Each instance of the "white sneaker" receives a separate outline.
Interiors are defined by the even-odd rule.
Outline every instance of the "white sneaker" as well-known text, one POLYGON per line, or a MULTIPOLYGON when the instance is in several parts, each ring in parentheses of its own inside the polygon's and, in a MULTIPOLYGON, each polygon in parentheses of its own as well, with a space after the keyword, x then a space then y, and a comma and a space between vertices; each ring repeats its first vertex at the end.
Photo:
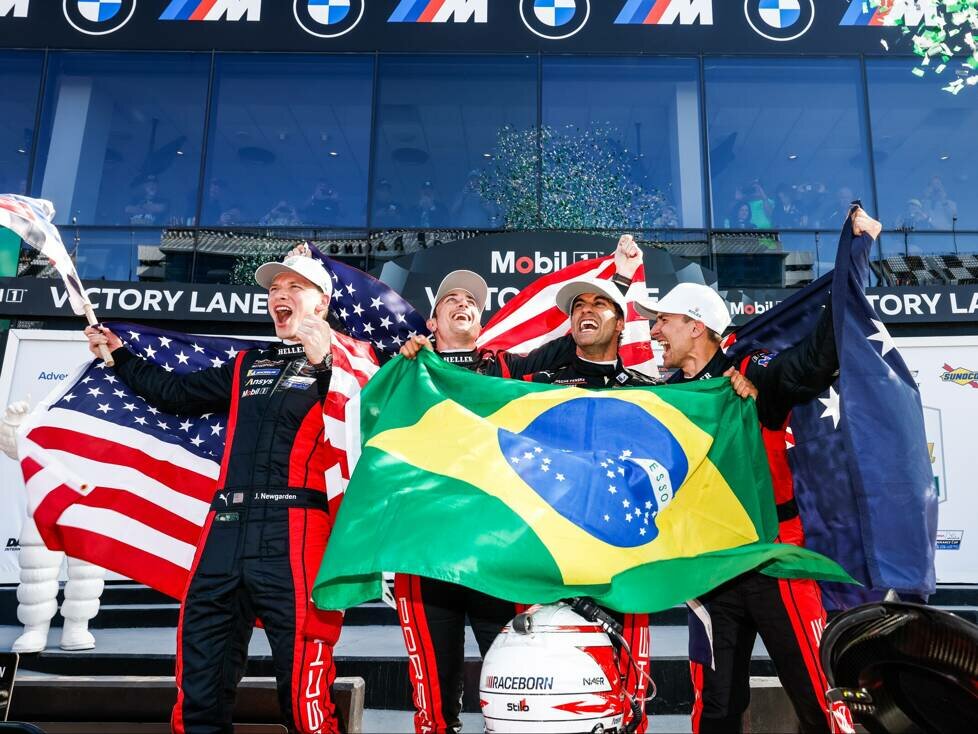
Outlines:
POLYGON ((46 648, 47 644, 49 625, 41 626, 25 626, 24 631, 15 641, 11 647, 11 651, 20 654, 26 654, 42 652, 46 648))

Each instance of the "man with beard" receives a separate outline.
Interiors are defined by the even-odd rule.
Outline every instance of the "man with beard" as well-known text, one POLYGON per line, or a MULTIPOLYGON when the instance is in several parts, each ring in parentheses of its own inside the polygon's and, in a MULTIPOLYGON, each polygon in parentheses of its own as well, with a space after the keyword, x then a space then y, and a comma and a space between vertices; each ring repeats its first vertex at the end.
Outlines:
MULTIPOLYGON (((693 731, 699 734, 741 732, 741 719, 750 699, 749 669, 754 641, 759 633, 806 733, 850 730, 844 706, 837 711, 828 709, 824 695, 828 687, 817 650, 826 619, 818 584, 810 579, 777 579, 753 570, 736 578, 690 604, 690 659, 694 690, 693 731), (709 618, 709 630, 702 619, 709 618)), ((811 335, 797 346, 776 353, 760 349, 735 365, 720 350, 722 332, 730 325, 729 309, 717 292, 705 285, 682 283, 671 290, 657 304, 635 304, 639 314, 656 320, 651 335, 664 349, 663 366, 677 370, 667 381, 671 385, 728 374, 739 393, 746 381, 752 382, 772 477, 779 521, 778 542, 805 544, 787 457, 785 432, 792 407, 810 401, 827 390, 839 370, 831 311, 827 307, 811 335)), ((882 226, 858 208, 852 213, 854 233, 877 237, 882 226)))

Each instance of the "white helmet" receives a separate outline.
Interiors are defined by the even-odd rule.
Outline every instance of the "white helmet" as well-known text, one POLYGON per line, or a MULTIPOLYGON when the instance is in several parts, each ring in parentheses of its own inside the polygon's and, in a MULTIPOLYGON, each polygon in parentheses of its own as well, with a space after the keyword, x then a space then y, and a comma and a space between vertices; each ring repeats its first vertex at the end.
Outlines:
POLYGON ((486 730, 490 733, 606 733, 622 731, 626 703, 617 663, 616 652, 608 636, 597 623, 588 621, 562 602, 554 605, 535 606, 509 623, 496 638, 484 660, 480 682, 480 699, 486 730))

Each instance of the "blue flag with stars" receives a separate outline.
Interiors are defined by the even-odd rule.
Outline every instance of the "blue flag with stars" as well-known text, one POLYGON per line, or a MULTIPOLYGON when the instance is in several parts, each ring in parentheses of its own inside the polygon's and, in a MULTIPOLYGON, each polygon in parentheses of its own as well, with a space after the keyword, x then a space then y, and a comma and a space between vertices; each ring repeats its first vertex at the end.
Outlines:
POLYGON ((735 341, 725 352, 736 361, 762 347, 778 351, 796 343, 813 330, 824 305, 831 303, 840 376, 824 395, 793 410, 790 424, 795 444, 787 451, 794 479, 796 497, 808 547, 838 561, 864 588, 823 582, 826 606, 841 609, 879 598, 891 588, 905 595, 927 597, 937 587, 934 565, 938 499, 928 452, 919 391, 912 375, 864 293, 869 271, 868 259, 873 240, 865 235, 855 237, 848 220, 840 237, 835 269, 737 332, 735 341))
POLYGON ((397 354, 406 340, 418 334, 429 335, 424 316, 418 312, 403 297, 381 281, 358 269, 326 256, 313 245, 309 244, 312 256, 321 261, 333 278, 334 290, 330 309, 343 331, 354 338, 371 344, 382 359, 397 354))

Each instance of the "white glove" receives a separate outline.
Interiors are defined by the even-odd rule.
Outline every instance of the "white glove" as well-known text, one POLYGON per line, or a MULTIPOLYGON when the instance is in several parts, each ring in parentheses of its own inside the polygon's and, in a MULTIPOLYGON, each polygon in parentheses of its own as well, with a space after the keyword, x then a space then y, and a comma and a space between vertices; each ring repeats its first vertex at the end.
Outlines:
POLYGON ((16 433, 25 416, 29 414, 31 410, 28 401, 18 401, 7 406, 3 418, 0 422, 0 448, 10 459, 18 460, 18 453, 16 439, 16 433))

